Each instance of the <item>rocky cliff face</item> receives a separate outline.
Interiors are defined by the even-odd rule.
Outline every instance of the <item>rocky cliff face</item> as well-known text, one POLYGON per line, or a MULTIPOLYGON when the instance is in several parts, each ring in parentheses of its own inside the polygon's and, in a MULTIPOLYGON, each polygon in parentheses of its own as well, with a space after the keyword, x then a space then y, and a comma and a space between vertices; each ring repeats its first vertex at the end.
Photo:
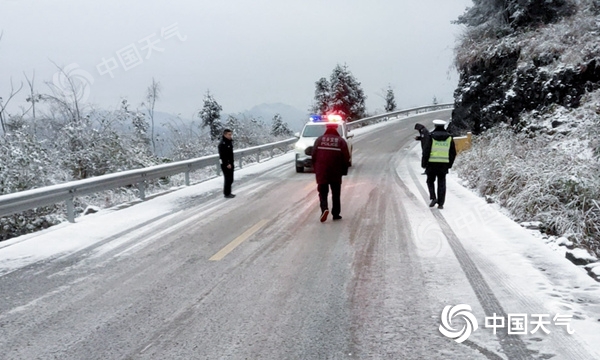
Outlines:
POLYGON ((533 110, 541 112, 555 104, 570 108, 577 108, 581 103, 582 95, 600 88, 600 19, 597 8, 580 5, 576 13, 553 24, 543 24, 523 29, 501 37, 480 39, 466 36, 459 46, 456 64, 460 75, 459 83, 455 93, 455 108, 450 130, 455 133, 462 133, 472 131, 477 134, 499 123, 507 123, 513 125, 517 130, 524 125, 520 115, 533 110))

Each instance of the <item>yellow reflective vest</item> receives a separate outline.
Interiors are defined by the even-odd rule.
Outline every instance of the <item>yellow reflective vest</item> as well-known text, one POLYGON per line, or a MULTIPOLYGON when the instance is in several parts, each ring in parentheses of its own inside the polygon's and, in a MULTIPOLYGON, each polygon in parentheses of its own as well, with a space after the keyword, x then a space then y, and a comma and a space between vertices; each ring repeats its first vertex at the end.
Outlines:
POLYGON ((432 138, 432 145, 429 160, 429 162, 434 163, 449 163, 449 154, 452 138, 450 135, 446 140, 442 141, 436 140, 432 138))

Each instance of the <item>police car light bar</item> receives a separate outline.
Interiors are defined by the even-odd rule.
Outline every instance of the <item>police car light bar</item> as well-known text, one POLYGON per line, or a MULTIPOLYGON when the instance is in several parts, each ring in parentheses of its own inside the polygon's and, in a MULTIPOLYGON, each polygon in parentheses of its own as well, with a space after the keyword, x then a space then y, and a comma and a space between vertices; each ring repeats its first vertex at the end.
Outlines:
POLYGON ((313 122, 342 122, 343 120, 342 116, 336 114, 320 115, 314 114, 310 116, 310 121, 313 122))
POLYGON ((341 122, 343 120, 341 116, 336 114, 331 114, 327 115, 327 120, 330 122, 341 122))

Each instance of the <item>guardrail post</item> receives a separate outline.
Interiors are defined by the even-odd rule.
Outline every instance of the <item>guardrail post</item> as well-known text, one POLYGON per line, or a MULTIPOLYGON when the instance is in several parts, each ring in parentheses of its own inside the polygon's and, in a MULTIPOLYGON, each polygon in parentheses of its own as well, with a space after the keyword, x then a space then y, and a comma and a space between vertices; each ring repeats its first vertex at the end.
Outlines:
POLYGON ((190 186, 190 172, 189 170, 185 172, 185 184, 186 186, 190 186))
POLYGON ((256 162, 259 163, 260 161, 260 152, 259 150, 256 154, 256 162))
POLYGON ((67 218, 69 222, 74 223, 75 221, 75 214, 74 207, 73 198, 70 198, 66 200, 67 210, 67 218))
POLYGON ((270 157, 272 158, 274 157, 274 153, 275 147, 274 147, 270 149, 270 157))
POLYGON ((145 199, 145 190, 146 186, 145 185, 145 181, 142 181, 138 183, 137 186, 139 193, 139 197, 143 202, 145 199))
POLYGON ((239 167, 241 170, 242 166, 242 162, 243 156, 244 155, 240 154, 239 163, 239 167))

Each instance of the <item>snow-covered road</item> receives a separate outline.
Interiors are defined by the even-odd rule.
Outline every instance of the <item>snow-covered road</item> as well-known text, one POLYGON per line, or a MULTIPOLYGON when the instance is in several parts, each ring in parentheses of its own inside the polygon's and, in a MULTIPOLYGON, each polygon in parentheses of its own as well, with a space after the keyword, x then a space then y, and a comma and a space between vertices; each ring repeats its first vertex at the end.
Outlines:
POLYGON ((413 126, 416 121, 430 125, 433 118, 449 118, 448 110, 391 121, 356 130, 354 162, 342 188, 342 221, 320 224, 316 187, 313 173, 295 174, 292 153, 236 171, 235 199, 227 200, 221 196, 221 177, 124 207, 107 210, 40 232, 0 243, 0 347, 5 359, 157 359, 254 359, 392 358, 397 359, 600 359, 600 285, 528 231, 506 218, 500 211, 460 186, 454 174, 450 174, 445 210, 429 209, 413 126), (467 322, 479 324, 461 344, 441 334, 439 328, 460 330, 467 322), (507 327, 490 328, 491 317, 513 319, 513 331, 525 329, 526 334, 507 334, 507 327), (450 324, 442 319, 445 306, 469 305, 470 309, 458 311, 450 324))

